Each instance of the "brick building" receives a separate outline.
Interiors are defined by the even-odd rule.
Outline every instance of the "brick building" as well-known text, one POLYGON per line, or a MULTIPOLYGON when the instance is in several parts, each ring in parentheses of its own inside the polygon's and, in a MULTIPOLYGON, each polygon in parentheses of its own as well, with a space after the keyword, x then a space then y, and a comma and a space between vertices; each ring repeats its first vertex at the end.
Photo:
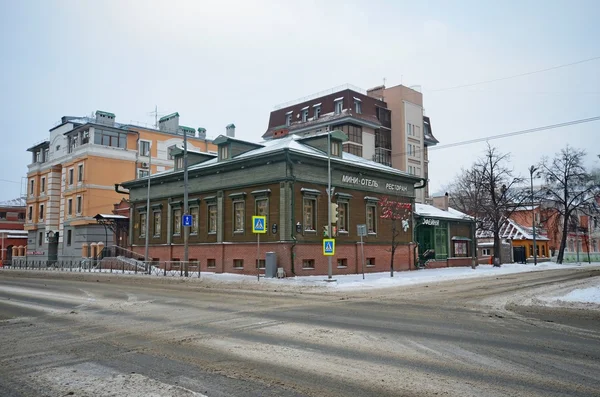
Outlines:
MULTIPOLYGON (((257 258, 257 237, 252 232, 251 219, 253 215, 266 215, 268 232, 260 237, 260 259, 264 259, 266 252, 276 252, 278 267, 283 267, 288 275, 327 275, 327 259, 322 253, 322 241, 327 222, 328 203, 327 186, 327 137, 331 135, 331 163, 332 185, 335 189, 332 200, 337 206, 337 221, 333 224, 337 251, 333 261, 334 274, 356 273, 361 269, 360 248, 357 224, 366 224, 368 231, 365 241, 366 272, 389 270, 390 260, 391 228, 388 220, 381 218, 381 200, 385 197, 414 207, 415 191, 425 186, 421 179, 402 171, 341 151, 347 137, 341 130, 308 136, 287 135, 260 143, 251 143, 228 136, 220 136, 213 143, 218 146, 218 155, 196 151, 188 151, 189 176, 189 212, 192 216, 192 225, 189 229, 189 261, 199 260, 202 270, 248 274, 256 274, 257 258)), ((149 233, 149 259, 160 261, 178 261, 183 259, 183 187, 182 152, 174 150, 175 169, 151 176, 150 207, 147 207, 147 180, 135 180, 123 183, 122 187, 130 191, 130 225, 129 240, 132 250, 144 256, 146 233, 149 233)), ((413 248, 412 211, 409 211, 399 238, 401 243, 397 250, 394 263, 397 270, 406 270, 413 265, 413 248)))
POLYGON ((25 199, 16 199, 3 202, 0 202, 0 260, 2 264, 12 259, 13 247, 24 247, 27 245, 27 233, 24 229, 26 208, 25 199))

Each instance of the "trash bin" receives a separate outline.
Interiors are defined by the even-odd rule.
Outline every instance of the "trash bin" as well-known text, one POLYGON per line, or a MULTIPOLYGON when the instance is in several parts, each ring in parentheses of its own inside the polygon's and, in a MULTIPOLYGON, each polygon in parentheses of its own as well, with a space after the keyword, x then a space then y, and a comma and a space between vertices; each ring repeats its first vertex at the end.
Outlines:
POLYGON ((266 254, 265 267, 265 278, 275 278, 277 275, 277 266, 276 253, 274 252, 267 252, 266 254))

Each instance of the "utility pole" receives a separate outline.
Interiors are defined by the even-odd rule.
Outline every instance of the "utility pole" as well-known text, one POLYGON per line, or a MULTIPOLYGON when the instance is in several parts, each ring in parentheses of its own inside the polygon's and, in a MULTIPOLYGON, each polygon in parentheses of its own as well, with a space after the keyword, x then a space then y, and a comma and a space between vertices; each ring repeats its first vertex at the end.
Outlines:
POLYGON ((152 157, 151 153, 152 147, 152 142, 150 143, 149 164, 147 182, 147 191, 146 214, 146 219, 144 227, 145 229, 145 260, 148 272, 150 274, 149 253, 149 226, 150 218, 149 220, 150 212, 150 199, 151 177, 151 161, 152 157))
MULTIPOLYGON (((188 205, 188 165, 187 142, 187 132, 183 131, 184 136, 183 140, 184 150, 183 158, 184 174, 184 216, 188 214, 189 210, 188 205)), ((188 244, 189 230, 189 226, 183 226, 184 232, 184 271, 185 277, 188 277, 188 271, 189 249, 188 244)))
POLYGON ((529 169, 530 174, 531 188, 531 192, 532 220, 533 242, 534 267, 537 265, 537 255, 536 236, 535 213, 534 201, 533 180, 533 175, 537 170, 538 168, 532 165, 529 169))
MULTIPOLYGON (((328 238, 332 238, 331 227, 331 198, 332 194, 331 189, 331 131, 328 131, 328 141, 327 139, 328 145, 328 187, 327 191, 328 197, 328 213, 327 230, 328 238)), ((328 255, 328 280, 332 280, 332 257, 328 255)))

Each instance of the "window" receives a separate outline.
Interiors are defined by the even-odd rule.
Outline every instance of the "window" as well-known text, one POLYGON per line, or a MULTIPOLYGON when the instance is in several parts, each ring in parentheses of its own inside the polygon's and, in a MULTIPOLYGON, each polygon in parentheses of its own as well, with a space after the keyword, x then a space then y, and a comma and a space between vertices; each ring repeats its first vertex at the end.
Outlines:
POLYGON ((286 120, 285 124, 286 126, 290 126, 292 121, 292 112, 288 112, 286 115, 286 120))
POLYGON ((86 144, 89 143, 89 130, 85 130, 81 132, 82 140, 82 144, 86 144))
POLYGON ((32 221, 32 214, 33 208, 34 207, 30 206, 28 208, 28 220, 31 221, 32 221))
POLYGON ((34 195, 34 180, 32 180, 34 179, 30 180, 30 195, 34 195))
POLYGON ((411 136, 413 135, 412 126, 410 123, 407 123, 407 135, 411 136))
POLYGON ((482 256, 491 256, 490 253, 490 248, 486 248, 482 249, 482 256))
POLYGON ((175 168, 179 169, 183 169, 184 167, 184 159, 183 155, 181 156, 179 156, 175 157, 175 168))
POLYGON ((454 256, 457 257, 466 257, 468 254, 468 249, 467 242, 463 241, 456 241, 458 242, 454 242, 454 256))
POLYGON ((138 179, 140 179, 147 178, 149 175, 149 171, 147 170, 142 169, 138 169, 138 179))
POLYGON ((25 218, 25 213, 23 212, 19 212, 18 215, 18 220, 24 220, 25 218))
POLYGON ((173 213, 172 211, 173 217, 173 225, 172 223, 173 231, 173 235, 181 235, 181 226, 182 222, 181 215, 181 208, 180 208, 173 209, 173 213))
POLYGON ((73 203, 72 197, 67 200, 67 213, 68 215, 72 215, 73 203))
POLYGON ((360 100, 355 99, 355 113, 359 114, 362 113, 362 105, 360 100))
POLYGON ((216 260, 214 259, 207 259, 207 268, 215 268, 216 266, 216 260))
POLYGON ((362 146, 352 145, 353 144, 348 144, 343 146, 343 151, 357 156, 362 157, 363 153, 362 146))
POLYGON ((533 245, 529 245, 529 256, 533 256, 533 245))
MULTIPOLYGON (((255 202, 255 214, 258 216, 268 216, 268 198, 266 197, 260 197, 262 198, 257 198, 255 202)), ((268 225, 268 221, 267 219, 267 223, 268 225)))
POLYGON ((41 246, 42 246, 44 241, 43 234, 42 232, 39 232, 38 239, 38 245, 41 246))
POLYGON ((127 148, 127 133, 118 132, 114 131, 102 130, 96 129, 94 136, 94 143, 100 145, 122 148, 127 148))
POLYGON ((140 140, 139 145, 139 154, 142 156, 149 156, 150 154, 150 142, 148 141, 144 141, 140 140))
POLYGON ((208 207, 208 233, 211 234, 215 234, 217 231, 217 205, 215 204, 209 204, 208 207))
POLYGON ((540 247, 537 243, 536 245, 536 255, 539 256, 540 254, 540 247))
POLYGON ((146 227, 147 217, 147 213, 144 212, 139 214, 139 231, 140 229, 139 236, 141 237, 145 237, 146 235, 146 227))
POLYGON ((78 173, 77 180, 80 184, 83 180, 83 164, 79 164, 78 167, 78 173))
POLYGON ((413 136, 418 137, 420 137, 420 127, 418 126, 414 126, 413 129, 413 136))
POLYGON ((348 233, 349 219, 348 205, 350 205, 346 202, 338 202, 337 213, 338 211, 338 219, 337 224, 338 232, 343 232, 348 233))
POLYGON ((340 154, 340 144, 337 142, 331 142, 331 155, 334 156, 339 156, 340 154))
POLYGON ((0 219, 5 220, 7 217, 7 212, 0 212, 0 219))
POLYGON ((314 269, 315 265, 315 260, 313 259, 304 259, 302 262, 302 268, 305 269, 314 269))
POLYGON ((244 233, 244 221, 245 213, 244 209, 245 201, 236 201, 233 203, 234 219, 234 233, 244 233))
POLYGON ((156 237, 160 237, 161 233, 161 223, 162 221, 161 216, 161 212, 159 211, 154 211, 153 214, 153 236, 156 237))
POLYGON ((39 208, 39 219, 41 222, 44 218, 44 204, 41 204, 39 208))
POLYGON ((74 180, 74 169, 72 168, 68 170, 68 184, 71 185, 73 184, 74 180))
POLYGON ((44 153, 43 160, 45 162, 49 160, 49 148, 45 148, 47 149, 44 149, 44 153))
POLYGON ((234 259, 233 262, 233 267, 237 269, 243 269, 243 259, 234 259))
POLYGON ((414 174, 414 167, 409 165, 408 168, 408 173, 412 175, 414 174))
POLYGON ((316 198, 303 198, 304 224, 304 231, 316 231, 316 198))
POLYGON ((227 159, 229 158, 228 147, 227 145, 224 145, 219 148, 220 153, 220 157, 222 160, 227 159))
POLYGON ((337 267, 340 268, 346 268, 347 266, 347 259, 345 258, 338 258, 337 261, 337 267))
POLYGON ((193 234, 198 234, 199 216, 199 207, 191 207, 190 210, 190 214, 192 217, 192 223, 190 233, 193 234))
POLYGON ((302 122, 306 122, 308 118, 308 111, 309 113, 308 109, 304 109, 303 111, 302 109, 302 122))
POLYGON ((343 99, 339 99, 339 100, 334 101, 334 104, 335 114, 341 114, 343 109, 343 99))
POLYGON ((67 231, 67 246, 70 246, 72 242, 72 230, 70 229, 68 230, 67 231))
POLYGON ((77 196, 76 199, 76 214, 79 215, 82 213, 82 196, 77 196))
POLYGON ((371 204, 369 204, 366 208, 366 218, 367 230, 369 234, 376 234, 377 232, 376 206, 371 204))
POLYGON ((416 167, 415 170, 415 175, 420 176, 421 176, 421 169, 420 167, 416 167))
POLYGON ((41 193, 45 193, 46 182, 46 178, 44 177, 41 178, 41 183, 40 187, 41 193))
POLYGON ((366 267, 374 267, 375 265, 375 258, 366 258, 366 267))
POLYGON ((265 268, 266 260, 264 259, 258 259, 255 264, 257 269, 263 269, 265 268))
POLYGON ((321 106, 320 105, 318 106, 314 106, 314 119, 318 119, 320 115, 321 110, 321 106))
POLYGON ((359 126, 350 125, 349 127, 349 131, 348 138, 350 142, 353 142, 362 144, 362 128, 363 127, 359 126))

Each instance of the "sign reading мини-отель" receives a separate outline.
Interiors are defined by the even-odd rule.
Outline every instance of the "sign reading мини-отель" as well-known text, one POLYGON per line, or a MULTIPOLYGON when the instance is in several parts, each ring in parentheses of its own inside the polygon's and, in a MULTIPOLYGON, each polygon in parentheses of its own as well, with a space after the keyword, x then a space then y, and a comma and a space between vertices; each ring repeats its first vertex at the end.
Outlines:
MULTIPOLYGON (((362 178, 356 177, 349 175, 342 175, 341 179, 342 183, 345 183, 355 185, 378 188, 380 184, 378 180, 367 178, 362 178)), ((408 192, 408 185, 402 185, 390 183, 385 183, 386 190, 408 192)))

